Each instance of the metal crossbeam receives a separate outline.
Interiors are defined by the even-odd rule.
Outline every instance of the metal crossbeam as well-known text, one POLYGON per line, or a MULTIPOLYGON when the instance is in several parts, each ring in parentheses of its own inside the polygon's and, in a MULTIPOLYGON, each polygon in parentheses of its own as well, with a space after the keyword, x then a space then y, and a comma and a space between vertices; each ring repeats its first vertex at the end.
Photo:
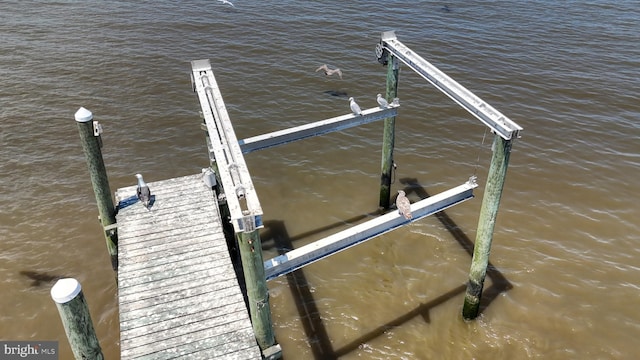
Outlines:
POLYGON ((240 140, 239 143, 243 153, 248 153, 254 151, 276 146, 311 137, 325 134, 346 129, 397 115, 397 111, 398 103, 390 104, 388 108, 382 108, 378 107, 364 110, 361 115, 350 114, 319 121, 291 128, 268 133, 240 140))
POLYGON ((519 132, 524 129, 454 80, 423 58, 418 55, 399 41, 398 41, 394 31, 382 32, 381 41, 377 49, 379 59, 384 60, 385 56, 384 51, 386 51, 399 59, 472 114, 506 140, 519 137, 519 132))
POLYGON ((390 231, 408 223, 416 221, 469 199, 473 197, 473 189, 477 187, 474 176, 462 185, 422 200, 411 205, 412 219, 408 220, 397 212, 393 211, 361 224, 356 225, 350 228, 317 241, 273 258, 264 262, 265 274, 267 280, 289 273, 309 264, 366 241, 390 231))
POLYGON ((209 60, 192 60, 192 77, 194 89, 198 96, 209 137, 214 158, 225 194, 235 232, 249 232, 262 227, 262 210, 246 164, 214 75, 209 60), (242 207, 241 201, 245 203, 246 207, 242 207))

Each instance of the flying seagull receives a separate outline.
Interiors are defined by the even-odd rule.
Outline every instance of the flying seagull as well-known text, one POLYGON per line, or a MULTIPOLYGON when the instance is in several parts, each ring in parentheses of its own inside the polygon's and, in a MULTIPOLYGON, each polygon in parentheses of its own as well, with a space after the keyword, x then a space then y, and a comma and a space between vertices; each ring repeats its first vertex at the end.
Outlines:
POLYGON ((147 210, 151 210, 150 209, 151 194, 149 188, 146 183, 145 183, 141 174, 137 174, 135 175, 138 181, 137 190, 137 196, 139 200, 140 200, 147 210))
POLYGON ((350 103, 350 107, 352 111, 355 115, 362 115, 362 111, 358 104, 355 101, 353 97, 350 97, 349 99, 350 103))
POLYGON ((227 4, 233 6, 231 7, 235 7, 232 2, 231 2, 227 0, 217 0, 219 1, 223 4, 227 4))
POLYGON ((338 68, 334 69, 330 69, 326 64, 324 64, 314 71, 319 72, 317 71, 323 70, 325 75, 330 76, 334 74, 338 74, 341 80, 342 78, 342 71, 338 68))
POLYGON ((398 195, 396 199, 396 206, 398 210, 399 214, 403 215, 406 219, 411 219, 412 217, 410 206, 410 202, 408 198, 406 196, 404 191, 400 190, 399 189, 398 194, 398 195))
POLYGON ((377 94, 377 101, 378 103, 381 108, 388 108, 389 105, 386 99, 381 96, 381 94, 377 94))

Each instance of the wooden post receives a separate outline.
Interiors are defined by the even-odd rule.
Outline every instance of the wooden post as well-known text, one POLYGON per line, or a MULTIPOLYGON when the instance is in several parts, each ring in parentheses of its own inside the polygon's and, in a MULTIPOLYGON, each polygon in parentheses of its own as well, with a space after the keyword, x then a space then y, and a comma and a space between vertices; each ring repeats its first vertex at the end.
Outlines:
POLYGON ((512 140, 505 140, 496 134, 492 147, 493 153, 482 203, 470 271, 469 280, 466 291, 463 309, 463 317, 466 321, 474 319, 478 316, 481 297, 488 264, 493 233, 498 211, 507 169, 512 144, 512 140))
POLYGON ((51 296, 55 303, 59 312, 69 343, 74 354, 75 359, 79 360, 88 359, 104 360, 104 358, 91 319, 89 310, 79 282, 75 279, 71 278, 65 278, 57 281, 51 290, 51 296))
POLYGON ((100 220, 103 227, 107 246, 110 256, 113 270, 117 270, 118 265, 117 248, 117 233, 114 203, 112 198, 107 175, 101 151, 101 144, 99 130, 94 124, 92 112, 82 107, 75 114, 75 119, 77 123, 79 132, 89 171, 98 207, 100 220))
MULTIPOLYGON (((382 152, 381 171, 381 182, 379 204, 381 208, 387 209, 390 207, 391 185, 393 166, 393 154, 395 138, 395 116, 384 120, 384 128, 382 152)), ((386 99, 390 104, 397 96, 399 65, 397 58, 389 53, 387 66, 386 89, 386 99)))
POLYGON ((276 343, 272 326, 269 299, 269 295, 265 276, 261 242, 258 229, 252 231, 237 233, 247 293, 252 324, 257 341, 260 347, 264 351, 271 347, 276 343))

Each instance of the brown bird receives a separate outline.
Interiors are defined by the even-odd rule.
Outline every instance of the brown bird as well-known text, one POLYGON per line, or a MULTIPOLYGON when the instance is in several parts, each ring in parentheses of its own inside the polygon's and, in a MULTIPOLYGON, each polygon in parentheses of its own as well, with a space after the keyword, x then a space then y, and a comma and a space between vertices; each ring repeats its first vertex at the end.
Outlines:
POLYGON ((404 191, 400 190, 399 189, 398 194, 398 195, 396 199, 396 206, 398 210, 399 214, 403 215, 406 219, 411 219, 412 217, 410 206, 410 202, 408 198, 406 196, 404 191))
POLYGON ((325 64, 324 64, 314 71, 319 72, 317 71, 323 70, 325 75, 330 76, 337 73, 341 80, 342 78, 342 72, 339 68, 331 69, 325 64))

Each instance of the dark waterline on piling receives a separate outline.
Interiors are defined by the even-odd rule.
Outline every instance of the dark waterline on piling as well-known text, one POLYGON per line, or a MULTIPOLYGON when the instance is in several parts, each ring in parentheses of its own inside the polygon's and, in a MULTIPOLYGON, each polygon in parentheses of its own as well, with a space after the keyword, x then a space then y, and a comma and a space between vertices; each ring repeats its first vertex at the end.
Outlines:
MULTIPOLYGON (((349 112, 346 99, 353 95, 364 108, 375 105, 375 95, 384 91, 385 71, 375 60, 374 48, 381 31, 395 29, 399 39, 526 129, 514 145, 497 222, 483 302, 489 299, 477 321, 465 324, 460 316, 470 261, 468 246, 475 233, 492 141, 483 141, 484 127, 402 66, 397 93, 403 103, 397 118, 394 158, 398 165, 391 193, 404 188, 412 201, 447 189, 476 173, 480 179, 476 199, 308 267, 304 272, 269 282, 270 298, 277 339, 288 358, 536 358, 635 358, 640 316, 637 311, 639 235, 635 180, 640 163, 637 90, 640 51, 637 45, 638 10, 634 2, 466 2, 462 4, 421 2, 353 2, 327 17, 326 9, 307 2, 235 2, 236 8, 220 6, 215 1, 159 2, 54 2, 25 7, 22 2, 5 1, 0 15, 2 95, 0 145, 0 253, 2 257, 1 339, 60 340, 61 359, 71 357, 59 316, 47 293, 58 277, 74 277, 81 281, 105 358, 119 359, 117 303, 112 271, 73 114, 81 105, 91 110, 104 127, 103 152, 112 190, 129 185, 138 171, 151 181, 199 173, 209 160, 188 73, 190 60, 210 57, 238 137, 248 137, 349 112), (313 72, 323 62, 343 69, 343 80, 313 72)), ((268 223, 274 231, 262 239, 267 259, 285 248, 298 247, 367 218, 378 206, 382 124, 376 124, 247 155, 247 160, 268 223)))

